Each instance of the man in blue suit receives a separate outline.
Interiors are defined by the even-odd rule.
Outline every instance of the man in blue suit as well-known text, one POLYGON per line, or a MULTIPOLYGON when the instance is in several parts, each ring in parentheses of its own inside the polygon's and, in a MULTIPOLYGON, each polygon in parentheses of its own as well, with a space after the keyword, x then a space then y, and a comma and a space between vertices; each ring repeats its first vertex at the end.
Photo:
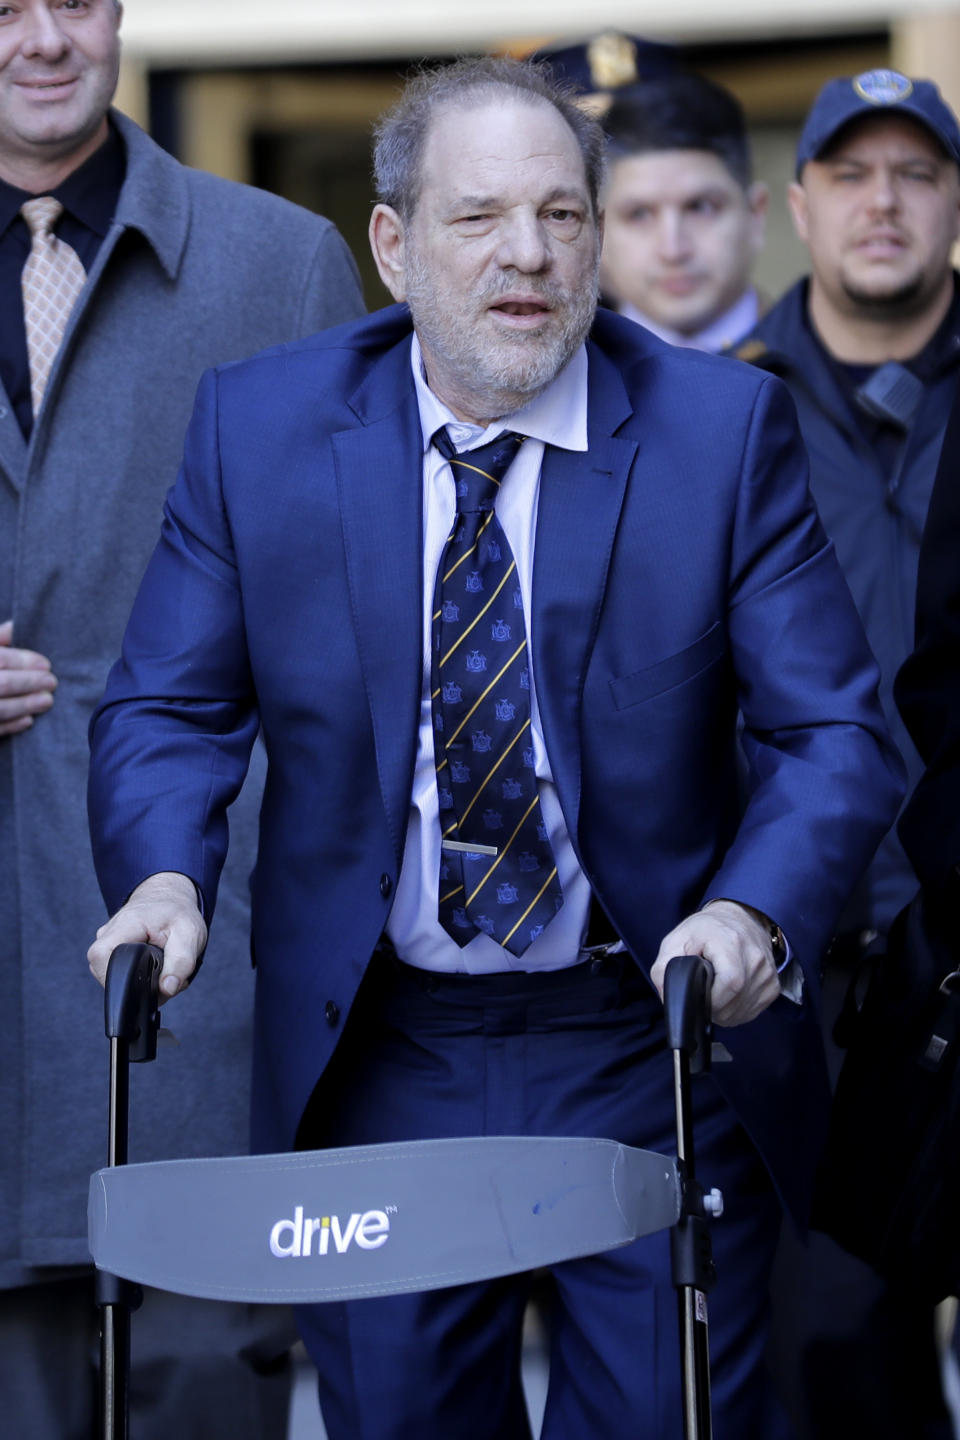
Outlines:
MULTIPOLYGON (((169 997, 189 983, 203 947, 227 840, 226 814, 261 726, 269 762, 253 891, 258 993, 254 1144, 269 1149, 478 1133, 592 1134, 671 1149, 672 1077, 656 995, 670 954, 699 951, 715 964, 715 1011, 730 1058, 700 1090, 700 1171, 728 1197, 714 1241, 723 1280, 711 1308, 718 1437, 783 1435, 762 1375, 766 1281, 782 1200, 802 1218, 827 1097, 815 1013, 818 958, 843 901, 893 814, 901 785, 876 700, 876 669, 811 501, 792 407, 779 383, 731 362, 669 348, 618 317, 595 314, 602 140, 595 126, 536 70, 510 61, 478 61, 418 77, 380 130, 371 243, 396 306, 358 323, 208 374, 202 383, 179 479, 92 736, 91 816, 99 873, 113 915, 89 952, 97 976, 116 942, 149 937, 166 947, 161 989, 169 997)), ((529 1437, 517 1366, 526 1283, 520 1279, 304 1311, 330 1440, 529 1437)), ((680 1402, 668 1245, 664 1236, 556 1269, 545 1438, 680 1434, 680 1402)))

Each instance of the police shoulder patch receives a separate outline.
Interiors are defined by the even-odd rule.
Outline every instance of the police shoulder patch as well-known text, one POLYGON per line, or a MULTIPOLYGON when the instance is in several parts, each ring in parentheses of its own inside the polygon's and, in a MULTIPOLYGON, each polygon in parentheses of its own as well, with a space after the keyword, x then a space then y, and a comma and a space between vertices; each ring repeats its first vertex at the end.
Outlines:
POLYGON ((736 358, 749 363, 754 362, 767 352, 768 347, 760 338, 751 338, 734 348, 732 354, 736 358))

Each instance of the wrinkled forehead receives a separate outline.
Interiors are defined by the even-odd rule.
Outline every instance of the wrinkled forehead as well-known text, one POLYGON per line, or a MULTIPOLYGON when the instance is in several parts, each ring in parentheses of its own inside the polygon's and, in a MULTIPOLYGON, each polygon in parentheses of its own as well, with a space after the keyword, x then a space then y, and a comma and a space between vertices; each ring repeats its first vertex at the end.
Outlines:
POLYGON ((418 202, 438 200, 461 191, 478 195, 490 187, 503 192, 532 191, 542 184, 569 189, 589 198, 585 160, 577 138, 564 117, 543 97, 492 86, 434 106, 424 135, 418 202))

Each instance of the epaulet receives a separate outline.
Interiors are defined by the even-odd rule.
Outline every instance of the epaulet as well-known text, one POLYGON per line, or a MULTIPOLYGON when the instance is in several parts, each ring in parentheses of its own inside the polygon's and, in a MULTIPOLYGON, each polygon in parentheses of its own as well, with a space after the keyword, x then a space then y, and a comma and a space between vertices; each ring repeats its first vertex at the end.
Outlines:
POLYGON ((748 363, 753 363, 768 352, 768 347, 764 341, 755 337, 746 340, 732 350, 732 356, 748 363))

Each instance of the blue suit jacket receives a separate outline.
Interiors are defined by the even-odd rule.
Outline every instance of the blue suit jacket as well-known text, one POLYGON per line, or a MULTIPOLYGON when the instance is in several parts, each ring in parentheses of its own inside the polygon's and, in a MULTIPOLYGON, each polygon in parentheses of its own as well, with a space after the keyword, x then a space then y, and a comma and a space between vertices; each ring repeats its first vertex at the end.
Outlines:
MULTIPOLYGON (((791 404, 781 384, 735 362, 668 348, 634 325, 601 312, 589 346, 589 453, 548 452, 543 464, 533 585, 532 648, 544 735, 568 829, 597 895, 640 965, 650 966, 663 934, 705 899, 727 895, 776 917, 808 975, 803 1006, 781 999, 757 1022, 723 1033, 734 1060, 715 1072, 789 1199, 802 1209, 827 1093, 813 1006, 818 958, 843 900, 895 812, 900 787, 875 696, 876 672, 851 601, 807 494, 806 463, 791 404), (744 809, 737 775, 738 710, 751 780, 744 809)), ((399 307, 205 376, 162 532, 92 735, 91 815, 98 874, 112 910, 147 873, 174 869, 196 878, 211 912, 227 839, 225 809, 240 784, 258 723, 270 758, 254 887, 254 942, 259 970, 254 1143, 273 1149, 288 1146, 388 915, 409 813, 421 685, 421 440, 409 359, 409 313, 399 307)))

